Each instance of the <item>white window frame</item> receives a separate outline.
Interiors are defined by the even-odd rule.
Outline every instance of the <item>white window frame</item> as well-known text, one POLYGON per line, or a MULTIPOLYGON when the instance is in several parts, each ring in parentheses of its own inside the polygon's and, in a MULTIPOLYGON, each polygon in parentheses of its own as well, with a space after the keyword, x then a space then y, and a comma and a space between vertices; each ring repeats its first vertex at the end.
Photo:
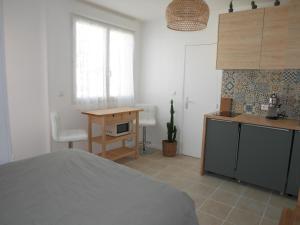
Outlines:
MULTIPOLYGON (((107 29, 106 36, 106 89, 106 93, 107 99, 105 99, 109 102, 115 100, 110 95, 110 88, 109 84, 110 78, 109 80, 110 74, 110 61, 109 57, 110 51, 110 31, 113 30, 119 30, 126 33, 132 34, 132 35, 134 39, 133 60, 133 76, 134 78, 135 71, 134 67, 135 63, 135 59, 136 37, 136 32, 127 28, 110 24, 99 20, 90 18, 85 16, 74 14, 72 16, 72 30, 73 28, 72 36, 73 34, 72 43, 73 43, 72 48, 72 56, 73 60, 72 64, 73 72, 72 70, 73 88, 72 86, 73 91, 72 93, 73 99, 73 103, 75 106, 76 102, 77 95, 76 90, 77 92, 76 78, 77 74, 76 73, 76 21, 79 20, 85 20, 89 22, 97 24, 106 28, 107 29)), ((133 93, 135 93, 135 90, 133 90, 133 93)), ((134 85, 133 83, 133 87, 134 89, 134 85)))

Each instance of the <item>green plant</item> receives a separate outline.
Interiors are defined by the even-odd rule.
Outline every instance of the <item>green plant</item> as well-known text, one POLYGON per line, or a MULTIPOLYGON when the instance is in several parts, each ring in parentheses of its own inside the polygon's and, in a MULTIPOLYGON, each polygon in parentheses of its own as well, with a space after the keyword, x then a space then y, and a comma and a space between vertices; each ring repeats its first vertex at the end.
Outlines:
POLYGON ((171 143, 176 142, 177 129, 175 125, 174 124, 174 116, 175 112, 174 109, 173 100, 171 100, 171 107, 170 111, 171 117, 170 122, 167 123, 168 135, 168 142, 170 142, 171 143))

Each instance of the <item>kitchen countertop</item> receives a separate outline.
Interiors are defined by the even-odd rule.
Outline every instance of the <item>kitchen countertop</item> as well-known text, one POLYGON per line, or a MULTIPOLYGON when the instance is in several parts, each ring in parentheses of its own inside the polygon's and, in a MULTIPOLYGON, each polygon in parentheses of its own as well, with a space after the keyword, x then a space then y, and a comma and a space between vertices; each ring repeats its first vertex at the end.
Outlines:
POLYGON ((213 119, 228 121, 231 121, 240 123, 264 126, 275 128, 279 128, 283 129, 294 130, 300 131, 300 122, 299 120, 285 119, 271 120, 264 117, 243 114, 235 116, 236 117, 228 117, 217 115, 217 113, 211 113, 205 115, 206 118, 213 119))

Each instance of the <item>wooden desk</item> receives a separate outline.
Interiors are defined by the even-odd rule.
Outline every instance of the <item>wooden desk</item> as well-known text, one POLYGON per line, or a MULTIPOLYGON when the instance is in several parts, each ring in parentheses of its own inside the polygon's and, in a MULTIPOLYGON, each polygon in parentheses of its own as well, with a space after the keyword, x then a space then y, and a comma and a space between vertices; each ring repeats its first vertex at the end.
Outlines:
POLYGON ((102 151, 98 155, 113 161, 129 156, 139 157, 139 121, 139 113, 142 109, 127 107, 123 107, 121 108, 116 108, 84 112, 81 113, 88 116, 88 148, 89 152, 93 152, 92 146, 93 142, 102 145, 102 151), (115 137, 110 136, 106 135, 105 127, 108 125, 123 122, 127 122, 130 121, 134 124, 133 129, 129 134, 121 136, 115 137), (115 142, 119 142, 122 141, 122 147, 113 150, 107 151, 106 150, 107 145, 115 142), (92 127, 93 124, 101 125, 101 136, 93 136, 93 132, 92 127), (131 148, 127 147, 125 141, 130 139, 135 139, 135 146, 131 148))

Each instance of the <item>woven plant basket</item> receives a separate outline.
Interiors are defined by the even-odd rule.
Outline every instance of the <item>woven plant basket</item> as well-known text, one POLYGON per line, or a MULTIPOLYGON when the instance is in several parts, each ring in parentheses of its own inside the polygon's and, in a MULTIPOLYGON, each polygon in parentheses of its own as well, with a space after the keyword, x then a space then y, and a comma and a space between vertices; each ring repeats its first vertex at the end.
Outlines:
POLYGON ((198 31, 206 28, 208 23, 209 15, 209 8, 204 0, 173 0, 169 5, 166 12, 167 27, 173 30, 182 31, 198 31))

